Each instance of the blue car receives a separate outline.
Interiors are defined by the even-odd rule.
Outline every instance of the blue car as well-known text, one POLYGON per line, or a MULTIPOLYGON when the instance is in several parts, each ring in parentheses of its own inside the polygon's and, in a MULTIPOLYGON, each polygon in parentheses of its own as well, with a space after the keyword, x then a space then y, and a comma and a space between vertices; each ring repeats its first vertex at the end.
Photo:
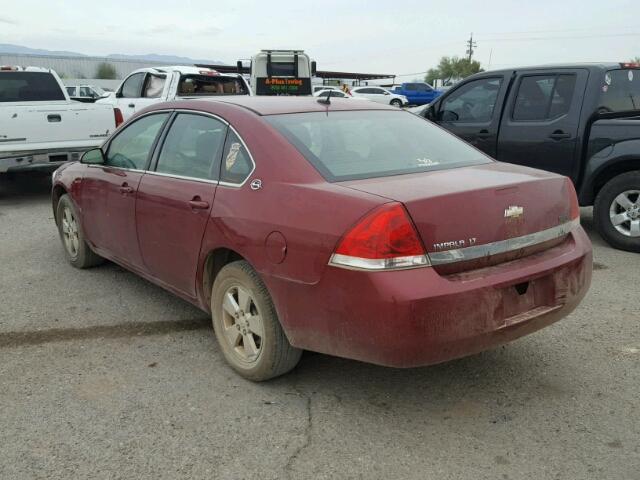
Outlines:
POLYGON ((393 93, 407 97, 409 104, 414 105, 424 105, 430 103, 437 98, 443 93, 443 90, 436 89, 426 83, 402 83, 400 87, 396 87, 391 91, 393 93))

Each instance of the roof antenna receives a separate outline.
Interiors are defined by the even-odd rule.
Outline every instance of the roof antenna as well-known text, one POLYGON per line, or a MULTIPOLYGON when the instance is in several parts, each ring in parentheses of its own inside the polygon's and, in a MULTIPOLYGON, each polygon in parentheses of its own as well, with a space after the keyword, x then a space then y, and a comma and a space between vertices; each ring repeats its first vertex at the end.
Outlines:
POLYGON ((333 90, 329 89, 328 92, 326 99, 321 97, 317 100, 318 102, 319 103, 327 105, 331 105, 331 100, 330 102, 331 95, 333 90))

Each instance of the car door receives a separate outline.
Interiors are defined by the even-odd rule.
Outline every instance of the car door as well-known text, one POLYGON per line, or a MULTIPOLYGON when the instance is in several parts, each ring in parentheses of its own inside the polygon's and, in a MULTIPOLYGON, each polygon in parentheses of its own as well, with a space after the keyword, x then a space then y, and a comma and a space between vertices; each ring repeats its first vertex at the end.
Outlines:
POLYGON ((367 97, 377 103, 385 104, 389 104, 390 100, 389 98, 390 94, 386 90, 379 88, 374 88, 372 87, 368 89, 370 93, 367 97))
POLYGON ((88 165, 82 180, 81 197, 83 225, 86 236, 94 246, 117 260, 137 268, 142 268, 142 260, 138 245, 135 221, 135 204, 139 183, 149 163, 152 151, 162 129, 171 114, 166 112, 159 112, 141 117, 121 130, 110 140, 105 149, 105 163, 101 165, 88 165))
POLYGON ((146 270, 157 279, 176 290, 195 298, 196 294, 196 274, 201 243, 214 201, 218 180, 220 159, 225 140, 227 124, 219 118, 205 114, 179 112, 174 115, 155 156, 152 168, 142 179, 139 186, 136 207, 137 234, 146 270))
POLYGON ((537 168, 572 176, 577 143, 582 101, 589 73, 582 69, 563 69, 550 71, 528 71, 519 72, 503 118, 498 141, 498 160, 537 168))
POLYGON ((504 76, 489 76, 464 83, 443 97, 436 107, 436 122, 459 137, 475 146, 489 155, 495 158, 500 121, 500 114, 507 84, 504 76))
POLYGON ((164 92, 166 81, 166 75, 142 72, 138 72, 131 75, 125 80, 116 95, 118 106, 123 114, 125 120, 137 112, 153 104, 158 102, 164 92))

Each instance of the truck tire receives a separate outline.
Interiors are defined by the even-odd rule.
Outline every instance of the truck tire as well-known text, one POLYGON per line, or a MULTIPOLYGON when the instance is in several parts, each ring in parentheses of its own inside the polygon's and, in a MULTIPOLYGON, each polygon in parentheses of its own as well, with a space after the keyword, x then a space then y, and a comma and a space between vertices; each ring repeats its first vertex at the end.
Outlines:
POLYGON ((230 263, 223 267, 216 277, 212 289, 211 304, 212 320, 216 337, 226 360, 232 368, 244 378, 254 381, 264 381, 286 373, 295 367, 303 351, 291 346, 281 326, 269 292, 257 273, 248 262, 241 260, 230 263))
POLYGON ((67 194, 60 196, 56 212, 57 225, 60 236, 67 258, 71 265, 77 268, 82 269, 96 266, 104 262, 104 259, 91 250, 85 239, 75 206, 67 194))
POLYGON ((622 250, 634 252, 640 252, 640 171, 634 171, 618 175, 606 183, 599 192, 594 203, 594 222, 597 230, 604 239, 613 247, 622 250))

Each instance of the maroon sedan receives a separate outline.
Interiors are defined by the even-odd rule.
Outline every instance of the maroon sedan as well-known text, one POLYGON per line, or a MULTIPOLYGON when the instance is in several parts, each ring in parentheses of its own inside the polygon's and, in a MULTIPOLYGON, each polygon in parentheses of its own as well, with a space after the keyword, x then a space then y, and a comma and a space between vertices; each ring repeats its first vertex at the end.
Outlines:
POLYGON ((79 163, 67 164, 54 174, 53 201, 55 217, 69 262, 79 268, 91 267, 108 258, 210 313, 220 347, 230 365, 244 377, 261 381, 292 370, 304 349, 390 366, 405 367, 428 365, 479 352, 530 333, 563 318, 577 306, 590 285, 592 262, 590 241, 580 225, 576 195, 569 180, 555 174, 497 162, 429 122, 407 112, 373 103, 334 100, 328 105, 311 98, 249 98, 214 101, 199 100, 160 104, 142 112, 126 123, 101 148, 87 152, 79 163))

